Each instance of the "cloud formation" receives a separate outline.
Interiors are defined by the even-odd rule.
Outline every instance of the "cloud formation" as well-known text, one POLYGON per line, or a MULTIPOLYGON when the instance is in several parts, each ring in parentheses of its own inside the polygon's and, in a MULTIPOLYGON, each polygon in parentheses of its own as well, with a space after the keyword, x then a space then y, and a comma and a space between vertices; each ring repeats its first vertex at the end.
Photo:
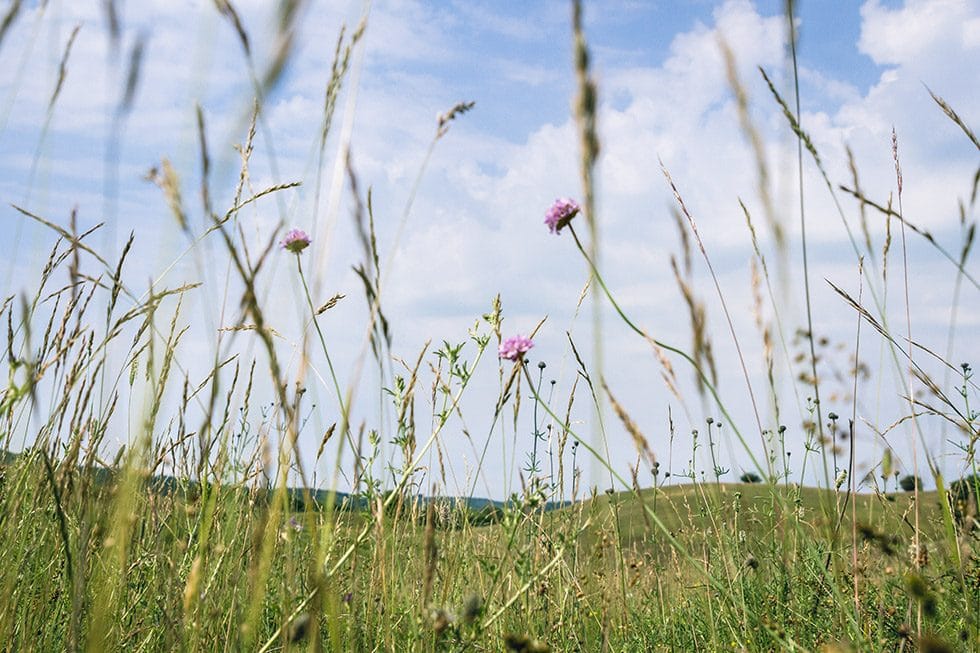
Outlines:
MULTIPOLYGON (((540 10, 535 29, 506 10, 394 0, 375 4, 369 20, 363 61, 355 57, 357 96, 349 145, 362 193, 370 186, 382 254, 390 253, 436 125, 435 116, 462 99, 478 104, 436 144, 393 258, 388 260, 384 302, 396 334, 395 353, 409 360, 425 340, 460 340, 498 291, 504 297, 506 333, 525 332, 549 315, 534 354, 546 360, 566 394, 574 375, 564 333, 589 343, 587 312, 575 317, 587 271, 566 234, 555 238, 543 225, 544 211, 556 197, 577 194, 579 184, 576 128, 569 109, 572 80, 566 11, 550 5, 540 10)), ((726 0, 695 24, 679 25, 663 59, 651 64, 609 38, 592 41, 601 93, 599 199, 604 274, 626 309, 654 335, 687 348, 691 330, 670 270, 669 256, 679 251, 673 199, 659 167, 667 166, 702 234, 752 370, 761 368, 747 264, 753 252, 739 199, 749 208, 781 286, 793 291, 776 297, 787 330, 803 324, 795 138, 757 70, 766 69, 786 101, 792 103, 785 18, 763 15, 749 0, 726 0), (720 40, 732 50, 764 146, 776 216, 791 238, 791 250, 775 253, 758 192, 758 172, 726 74, 720 40)), ((822 279, 854 288, 857 264, 844 226, 859 234, 858 207, 835 186, 852 183, 845 148, 853 150, 863 190, 880 204, 897 198, 890 137, 895 127, 905 182, 904 214, 958 251, 958 201, 968 195, 977 153, 925 92, 924 84, 947 99, 968 122, 980 113, 973 71, 980 68, 980 17, 973 2, 908 0, 899 8, 871 0, 862 4, 857 51, 875 64, 878 79, 865 90, 842 69, 825 68, 801 51, 802 126, 815 143, 845 213, 843 222, 811 160, 805 160, 805 193, 819 331, 837 339, 850 339, 855 319, 822 279)), ((189 204, 195 203, 199 176, 193 104, 204 107, 212 149, 221 164, 213 180, 221 200, 228 200, 237 175, 233 144, 241 141, 254 90, 236 34, 206 2, 128 4, 123 48, 147 34, 146 65, 120 149, 118 208, 113 219, 118 238, 140 230, 141 265, 134 278, 154 277, 187 245, 171 223, 158 190, 138 177, 165 156, 175 159, 189 204)), ((65 87, 40 152, 44 175, 30 191, 34 208, 58 219, 78 202, 91 224, 104 212, 105 144, 124 76, 125 59, 113 60, 101 16, 93 6, 68 3, 55 13, 27 12, 0 52, 3 61, 29 51, 22 73, 7 65, 0 77, 0 98, 7 98, 0 185, 5 202, 22 200, 27 166, 38 143, 58 57, 71 25, 82 24, 65 87)), ((320 287, 349 294, 326 323, 346 371, 363 344, 364 309, 351 265, 361 260, 346 189, 333 225, 324 225, 327 197, 313 216, 315 186, 334 192, 334 160, 316 179, 315 153, 325 88, 339 23, 357 24, 359 3, 314 3, 303 18, 297 57, 266 105, 254 159, 254 186, 302 179, 302 189, 242 212, 242 232, 252 247, 268 240, 279 221, 332 237, 320 287)), ((664 433, 671 394, 660 384, 657 359, 608 314, 606 375, 618 398, 650 432, 664 433)), ((942 349, 947 321, 934 319, 949 303, 955 275, 926 243, 913 239, 913 294, 924 303, 911 314, 926 341, 942 349)), ((700 260, 695 257, 696 292, 706 303, 727 397, 744 397, 744 383, 717 295, 700 260)), ((293 277, 289 261, 277 263, 265 293, 287 343, 301 341, 302 303, 298 291, 274 292, 293 277)), ((272 51, 269 3, 235 2, 252 39, 258 70, 272 51)), ((170 277, 207 276, 212 306, 219 296, 223 268, 199 262, 179 266, 170 277)), ((473 421, 485 421, 497 380, 489 373, 474 387, 473 421)), ((879 253, 886 222, 869 213, 869 232, 879 253)), ((470 444, 446 442, 447 453, 474 461, 470 444)), ((962 310, 959 332, 977 327, 980 315, 962 310)), ((35 253, 48 244, 29 226, 24 235, 35 253)), ((327 152, 336 153, 343 118, 338 114, 327 152)), ((517 481, 512 477, 487 483, 496 496, 517 481)), ((755 420, 746 406, 735 415, 751 433, 755 420)), ((634 458, 627 446, 615 448, 617 466, 634 458)), ((881 441, 866 437, 868 463, 881 441)), ((698 426, 701 410, 693 399, 691 428, 698 426)), ((626 437, 609 421, 610 439, 626 437)), ((692 375, 677 362, 685 387, 692 375)), ((597 31, 605 17, 587 15, 597 31)), ((762 378, 755 376, 756 391, 764 397, 762 378)), ((198 232, 206 225, 195 208, 198 232)))

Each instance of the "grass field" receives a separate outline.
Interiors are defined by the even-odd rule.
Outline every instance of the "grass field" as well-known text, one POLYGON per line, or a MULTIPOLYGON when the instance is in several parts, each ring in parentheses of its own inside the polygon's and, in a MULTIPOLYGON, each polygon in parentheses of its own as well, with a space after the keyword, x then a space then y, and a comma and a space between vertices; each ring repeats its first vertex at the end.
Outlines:
POLYGON ((386 511, 294 512, 282 511, 243 487, 214 485, 170 492, 133 488, 127 500, 131 518, 117 523, 120 483, 95 481, 92 474, 46 468, 42 453, 13 458, 3 473, 4 565, 0 579, 5 597, 3 623, 10 649, 54 650, 92 642, 92 627, 102 627, 102 639, 124 649, 228 648, 303 649, 315 641, 344 650, 590 650, 602 644, 613 650, 768 650, 785 648, 847 650, 848 642, 861 641, 861 649, 895 650, 915 641, 929 651, 967 648, 973 619, 963 607, 976 604, 980 584, 980 562, 969 552, 972 536, 962 535, 965 559, 957 561, 945 546, 941 504, 936 492, 919 492, 918 531, 913 493, 847 496, 846 492, 763 484, 702 484, 606 494, 551 511, 517 503, 502 510, 498 522, 480 526, 436 518, 436 511, 454 508, 415 501, 386 511), (929 649, 914 632, 920 613, 928 632, 939 635, 929 649), (926 558, 909 558, 916 531, 926 558), (267 575, 259 598, 255 596, 256 576, 267 575), (322 615, 322 633, 313 627, 316 611, 322 615), (310 565, 321 557, 326 561, 323 573, 310 565), (118 537, 125 537, 125 556, 119 554, 118 537))
MULTIPOLYGON (((355 382, 336 372, 319 320, 343 297, 313 299, 305 232, 278 230, 258 252, 244 247, 236 232, 239 210, 295 188, 291 183, 256 189, 247 182, 260 110, 257 104, 240 148, 241 174, 229 208, 207 210, 208 229, 192 235, 176 172, 165 162, 151 177, 194 251, 206 238, 229 264, 240 315, 229 331, 252 339, 251 355, 215 356, 204 378, 189 378, 178 365, 190 321, 182 302, 198 285, 138 290, 125 277, 132 240, 119 252, 98 251, 87 234, 21 208, 21 215, 50 229, 50 256, 36 265, 36 284, 0 296, 5 380, 0 391, 0 511, 0 648, 12 651, 728 651, 951 651, 980 649, 980 542, 976 525, 976 386, 969 364, 941 360, 949 381, 937 382, 916 362, 927 356, 869 300, 839 292, 850 318, 884 342, 883 370, 845 369, 843 384, 896 368, 920 390, 900 398, 908 411, 896 425, 873 425, 878 433, 944 419, 960 444, 965 481, 944 478, 927 450, 904 491, 889 451, 860 479, 847 421, 811 402, 801 463, 824 469, 823 487, 801 486, 778 446, 783 430, 761 433, 771 450, 758 452, 752 426, 738 426, 716 388, 710 344, 698 327, 704 308, 677 273, 694 332, 690 351, 657 340, 631 319, 593 261, 597 260, 594 169, 598 155, 596 87, 575 3, 576 117, 580 135, 581 202, 559 201, 548 214, 548 226, 573 241, 591 279, 589 294, 660 360, 667 387, 674 390, 680 369, 697 377, 702 400, 756 463, 755 477, 723 478, 710 434, 691 437, 692 461, 709 449, 715 471, 668 480, 653 447, 606 384, 599 356, 586 362, 576 349, 579 401, 589 401, 635 445, 636 466, 616 470, 560 408, 573 398, 545 399, 525 356, 531 343, 503 331, 500 296, 459 344, 424 350, 415 361, 394 360, 382 300, 382 268, 369 198, 362 204, 353 170, 348 170, 366 258, 358 269, 370 315, 364 328, 367 364, 392 372, 374 393, 387 401, 377 425, 355 422, 355 382), (514 496, 493 503, 464 496, 425 499, 437 473, 426 467, 434 457, 443 466, 442 443, 481 360, 497 359, 500 393, 487 401, 492 420, 527 430, 533 412, 534 447, 514 496), (305 293, 303 357, 320 361, 340 416, 317 443, 299 442, 310 409, 304 402, 305 363, 288 366, 259 289, 270 257, 287 257, 305 293), (543 472, 538 443, 546 422, 561 442, 557 471, 543 472), (580 487, 581 470, 593 463, 610 481, 601 488, 580 487), (352 479, 349 494, 338 495, 317 473, 352 479), (122 449, 110 447, 121 424, 130 426, 122 449)), ((852 188, 862 210, 878 212, 893 223, 885 249, 915 237, 962 282, 963 302, 975 304, 980 289, 970 272, 978 172, 955 256, 903 218, 897 148, 898 194, 894 205, 876 205, 852 188)), ((358 28, 339 41, 322 117, 326 135, 361 32, 358 28)), ((773 102, 835 199, 846 191, 831 184, 797 113, 770 82, 773 102)), ((805 395, 842 381, 825 379, 812 329, 801 329, 804 371, 795 382, 805 395)), ((754 232, 753 289, 760 303, 778 303, 754 232)), ((759 320, 771 398, 783 391, 772 375, 773 343, 793 336, 759 320)), ((979 151, 980 141, 955 110, 935 95, 937 120, 951 121, 979 151)), ((265 71, 252 71, 259 92, 270 90, 288 62, 288 50, 265 71)), ((432 148, 473 105, 462 102, 439 117, 432 148)), ((696 245, 701 239, 667 170, 663 171, 678 200, 678 224, 696 245)), ((205 120, 198 113, 202 168, 210 161, 205 120)), ((473 475, 490 474, 481 457, 473 475)), ((278 28, 288 42, 289 15, 278 28)), ((863 252, 887 261, 887 250, 863 252)), ((758 138, 746 117, 746 136, 758 138)))

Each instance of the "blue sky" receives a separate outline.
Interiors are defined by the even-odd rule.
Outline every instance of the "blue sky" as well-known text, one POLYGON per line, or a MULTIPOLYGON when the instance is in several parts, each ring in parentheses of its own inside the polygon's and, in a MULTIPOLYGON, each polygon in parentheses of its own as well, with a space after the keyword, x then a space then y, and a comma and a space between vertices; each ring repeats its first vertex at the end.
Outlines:
MULTIPOLYGON (((339 291, 348 297, 323 321, 345 383, 362 349, 366 308, 350 266, 360 261, 345 187, 335 192, 336 152, 347 141, 362 189, 371 186, 386 272, 384 305, 393 324, 395 355, 413 361, 426 339, 460 341, 498 292, 504 300, 505 333, 526 332, 547 315, 532 360, 546 360, 562 407, 575 375, 565 333, 590 343, 589 308, 575 314, 587 271, 568 237, 548 234, 542 223, 545 208, 558 196, 579 196, 569 6, 563 2, 522 3, 418 2, 390 0, 371 5, 366 36, 340 101, 322 179, 316 179, 313 155, 322 97, 340 24, 353 28, 365 9, 360 2, 310 2, 303 13, 294 59, 267 102, 252 167, 255 186, 302 180, 302 187, 250 207, 240 215, 241 235, 252 247, 269 239, 280 224, 308 229, 316 238, 305 259, 320 301, 339 291), (463 99, 477 102, 437 145, 399 242, 394 239, 439 114, 463 99), (314 215, 313 196, 319 182, 325 195, 314 215)), ((202 232, 194 104, 203 105, 215 163, 211 189, 220 207, 230 199, 238 173, 233 144, 241 141, 253 91, 236 35, 208 1, 123 3, 120 49, 113 54, 99 3, 54 2, 25 10, 0 45, 0 205, 3 296, 30 290, 53 236, 8 207, 12 202, 62 224, 77 205, 81 227, 107 222, 96 244, 111 259, 132 229, 137 235, 129 280, 134 287, 204 281, 185 318, 191 328, 182 361, 192 378, 199 378, 214 348, 216 325, 232 322, 238 296, 224 294, 226 265, 217 242, 207 241, 163 275, 186 246, 158 189, 141 177, 166 156, 181 176, 193 231, 202 232), (141 34, 148 40, 140 84, 120 139, 117 165, 106 157, 129 49, 141 34), (81 24, 61 94, 45 133, 45 112, 68 35, 81 24)), ((749 267, 752 250, 738 198, 753 212, 767 258, 779 275, 776 306, 788 338, 803 321, 795 142, 756 69, 769 70, 785 97, 791 97, 782 1, 586 2, 586 27, 600 93, 599 219, 605 276, 624 307, 656 337, 688 349, 691 329, 668 262, 681 249, 671 214, 674 203, 658 166, 662 159, 696 219, 729 306, 757 396, 766 396, 759 337, 754 325, 749 267), (719 49, 719 36, 730 45, 765 149, 776 216, 789 235, 788 249, 780 256, 764 220, 753 155, 739 124, 719 49)), ((953 251, 959 251, 958 201, 967 201, 978 152, 929 98, 925 85, 944 97, 975 130, 980 112, 980 5, 974 0, 800 2, 799 53, 803 119, 834 184, 851 182, 844 146, 853 149, 866 193, 884 204, 896 190, 890 131, 896 128, 905 182, 904 213, 953 251)), ((660 365, 645 344, 630 336, 606 307, 606 377, 614 393, 646 433, 658 457, 682 468, 691 443, 665 437, 668 406, 683 434, 714 411, 699 401, 681 361, 673 361, 688 405, 682 407, 660 381, 660 365)), ((464 405, 465 423, 453 423, 441 442, 456 475, 444 482, 446 492, 460 491, 486 438, 492 441, 482 491, 500 497, 519 485, 514 463, 531 447, 529 419, 490 431, 490 411, 498 380, 496 362, 486 358, 464 405)), ((857 292, 857 260, 831 198, 809 160, 804 179, 818 332, 842 344, 841 365, 853 349, 856 320, 823 279, 857 292)), ((910 239, 913 338, 945 353, 955 276, 930 245, 910 239)), ((744 432, 757 432, 721 304, 701 259, 694 257, 694 289, 706 306, 725 398, 744 432)), ((262 291, 292 375, 301 368, 303 304, 291 258, 279 257, 266 272, 262 291)), ((904 413, 894 367, 867 331, 863 358, 877 371, 859 413, 859 424, 889 425, 904 413)), ((963 287, 950 360, 977 360, 975 335, 980 324, 976 289, 963 287)), ((273 11, 267 1, 236 2, 261 69, 272 50, 273 11)), ((311 396, 318 401, 301 444, 314 448, 323 427, 335 420, 320 358, 309 351, 311 396)), ((801 452, 804 410, 788 387, 794 367, 777 353, 783 414, 794 448, 801 452)), ((605 420, 614 464, 624 470, 636 453, 612 415, 605 420)), ((859 434, 861 464, 875 465, 886 442, 869 427, 859 434)), ((914 432, 896 429, 886 440, 908 467, 914 432)), ((358 413, 370 423, 379 421, 368 374, 358 413)), ((593 433, 591 414, 580 394, 575 420, 584 433, 593 433)), ((931 450, 945 450, 952 435, 936 427, 926 436, 931 450)), ((229 347, 247 357, 255 354, 257 343, 239 335, 229 347)), ((884 221, 870 216, 875 252, 884 240, 884 221)), ((741 471, 748 458, 733 445, 725 464, 741 471)), ((857 229, 858 207, 844 198, 845 221, 857 229)), ((896 299, 887 308, 891 320, 904 319, 896 299)), ((764 428, 774 426, 771 410, 762 406, 764 428)), ((773 322, 777 313, 767 304, 763 320, 773 322)), ((902 296, 893 274, 890 297, 902 296)), ((851 414, 844 401, 829 409, 851 414)))

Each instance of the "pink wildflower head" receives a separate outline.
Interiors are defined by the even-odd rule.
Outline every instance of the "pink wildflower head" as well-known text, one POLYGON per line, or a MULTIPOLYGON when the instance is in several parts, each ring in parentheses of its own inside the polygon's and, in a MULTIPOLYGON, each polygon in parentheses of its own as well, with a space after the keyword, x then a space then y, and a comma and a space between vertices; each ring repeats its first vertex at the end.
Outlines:
POLYGON ((562 228, 568 224, 581 210, 580 205, 572 199, 566 198, 558 198, 546 212, 545 223, 553 234, 558 234, 562 228))
POLYGON ((499 347, 499 357, 516 362, 521 359, 526 352, 534 346, 532 340, 526 336, 517 335, 504 340, 499 347))
POLYGON ((299 229, 292 229, 286 233, 284 239, 281 243, 282 247, 290 252, 297 254, 301 253, 304 249, 310 245, 311 239, 307 233, 299 229))

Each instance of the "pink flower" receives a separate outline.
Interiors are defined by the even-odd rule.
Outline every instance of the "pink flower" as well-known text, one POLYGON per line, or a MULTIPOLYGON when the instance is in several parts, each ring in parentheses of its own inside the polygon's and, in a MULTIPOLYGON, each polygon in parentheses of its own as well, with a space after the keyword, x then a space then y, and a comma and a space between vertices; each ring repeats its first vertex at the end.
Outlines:
POLYGON ((292 229, 286 233, 284 240, 281 243, 282 247, 290 252, 297 254, 301 253, 304 249, 310 245, 311 239, 307 233, 299 229, 292 229))
POLYGON ((580 205, 572 199, 566 198, 558 198, 546 212, 545 223, 553 234, 558 234, 562 228, 568 224, 581 210, 580 205))
POLYGON ((516 362, 522 358, 524 353, 530 350, 534 345, 530 338, 519 335, 505 339, 499 347, 499 357, 516 362))

